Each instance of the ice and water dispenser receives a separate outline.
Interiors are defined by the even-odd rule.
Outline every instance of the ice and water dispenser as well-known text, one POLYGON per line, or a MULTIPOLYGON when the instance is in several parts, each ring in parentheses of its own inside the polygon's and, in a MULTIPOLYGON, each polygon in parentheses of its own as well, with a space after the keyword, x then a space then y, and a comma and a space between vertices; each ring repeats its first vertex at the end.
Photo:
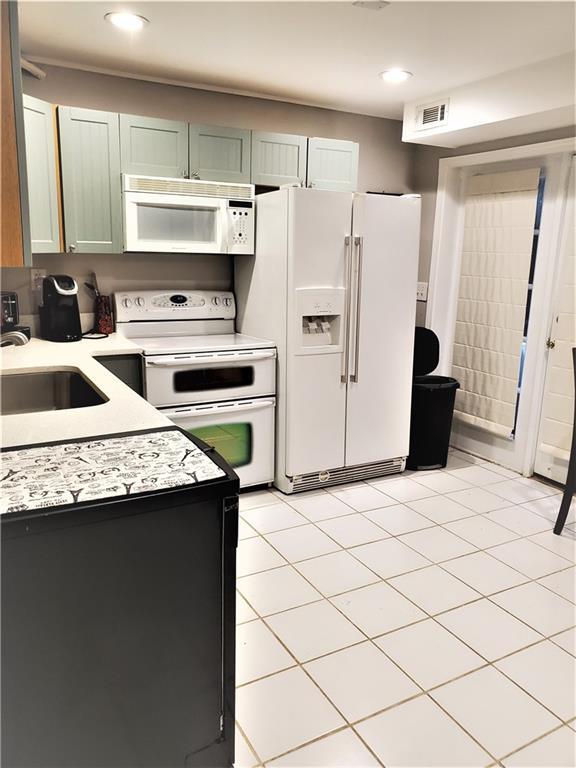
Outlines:
POLYGON ((297 290, 297 316, 296 331, 297 335, 296 344, 299 353, 342 352, 343 321, 345 302, 345 288, 333 289, 306 288, 297 290))

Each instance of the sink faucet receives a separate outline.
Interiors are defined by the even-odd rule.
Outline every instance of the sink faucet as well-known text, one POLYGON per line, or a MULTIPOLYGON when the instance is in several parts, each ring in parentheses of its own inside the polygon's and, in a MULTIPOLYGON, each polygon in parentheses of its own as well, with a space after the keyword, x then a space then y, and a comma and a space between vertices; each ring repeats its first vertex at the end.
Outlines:
POLYGON ((11 330, 2 333, 0 337, 0 346, 2 347, 11 345, 16 346, 21 346, 27 344, 29 341, 28 337, 22 332, 17 330, 11 330))

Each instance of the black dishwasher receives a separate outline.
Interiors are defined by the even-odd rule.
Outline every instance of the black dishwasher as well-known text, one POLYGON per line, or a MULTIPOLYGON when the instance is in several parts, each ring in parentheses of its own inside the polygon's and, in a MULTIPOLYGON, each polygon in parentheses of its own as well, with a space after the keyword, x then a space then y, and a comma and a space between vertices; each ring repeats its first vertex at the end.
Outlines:
POLYGON ((226 766, 233 765, 234 721, 235 555, 237 536, 237 477, 216 454, 175 427, 3 451, 2 488, 9 505, 2 517, 2 765, 6 768, 154 768, 226 766), (49 506, 56 498, 64 501, 57 506, 49 506), (169 441, 171 453, 161 442, 169 441))

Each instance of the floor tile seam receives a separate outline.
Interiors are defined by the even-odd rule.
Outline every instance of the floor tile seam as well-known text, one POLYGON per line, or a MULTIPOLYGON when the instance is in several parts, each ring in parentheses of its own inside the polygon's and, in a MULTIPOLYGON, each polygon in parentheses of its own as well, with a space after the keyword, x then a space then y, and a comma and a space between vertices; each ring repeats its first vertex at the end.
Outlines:
MULTIPOLYGON (((514 538, 508 541, 514 541, 520 538, 527 538, 526 534, 521 534, 508 528, 504 525, 494 520, 488 519, 489 522, 499 527, 504 531, 508 533, 514 534, 514 538)), ((453 523, 457 523, 463 520, 471 519, 470 515, 469 517, 459 519, 445 522, 440 525, 448 526, 453 523)), ((476 517, 486 518, 484 516, 491 513, 484 513, 480 512, 476 513, 476 517)), ((508 543, 507 541, 502 543, 508 543)), ((497 546, 496 544, 491 546, 497 546)), ((494 511, 499 511, 497 510, 491 510, 494 511)))
POLYGON ((505 760, 512 756, 517 754, 528 747, 533 745, 546 738, 552 734, 558 731, 567 726, 567 723, 561 723, 560 725, 556 726, 552 729, 528 742, 513 751, 508 753, 500 758, 500 762, 501 761, 505 760))
MULTIPOLYGON (((540 535, 541 534, 532 534, 529 536, 524 537, 541 548, 565 560, 573 566, 576 565, 576 560, 570 560, 566 557, 540 543, 536 541, 533 541, 532 537, 540 535)), ((576 546, 575 547, 575 559, 576 557, 576 546)), ((576 539, 574 539, 575 545, 576 545, 576 539)), ((542 532, 546 534, 546 531, 542 532)))
MULTIPOLYGON (((483 552, 491 557, 500 563, 505 565, 513 570, 526 580, 523 584, 516 585, 490 594, 499 594, 504 591, 506 591, 533 581, 539 583, 536 579, 544 578, 547 576, 562 572, 574 566, 567 561, 569 563, 567 567, 563 567, 557 571, 554 571, 549 574, 535 578, 526 575, 513 566, 495 557, 490 550, 494 548, 494 545, 485 549, 476 548, 476 552, 470 552, 462 554, 452 558, 448 558, 437 562, 430 560, 408 544, 402 541, 400 542, 402 543, 417 554, 429 561, 427 564, 395 575, 384 578, 359 558, 352 550, 363 545, 355 545, 349 548, 342 547, 340 544, 330 537, 340 549, 322 555, 317 555, 297 561, 291 561, 284 557, 279 550, 276 549, 273 544, 262 536, 265 540, 274 550, 279 556, 283 557, 285 562, 282 564, 251 573, 244 574, 236 578, 244 578, 248 576, 252 576, 287 567, 292 567, 298 574, 304 578, 306 578, 295 566, 301 563, 309 562, 320 557, 338 553, 338 551, 343 551, 349 554, 358 562, 374 574, 377 579, 388 583, 389 580, 404 575, 422 570, 434 566, 440 567, 444 571, 458 580, 470 588, 475 589, 469 585, 457 576, 442 566, 446 563, 452 562, 477 553, 478 552, 483 552)), ((327 599, 363 588, 364 587, 356 587, 350 590, 345 590, 337 595, 326 596, 311 582, 307 579, 306 579, 313 588, 327 599)), ((401 539, 401 535, 399 536, 390 535, 386 538, 377 540, 378 541, 385 541, 389 538, 401 539)), ((488 595, 483 595, 479 592, 479 596, 488 598, 488 595)), ((464 542, 472 546, 476 546, 468 542, 464 542)), ((436 525, 435 527, 443 527, 440 525, 436 525)), ((246 599, 242 592, 240 592, 245 599, 246 599)), ((554 593, 553 590, 547 590, 554 593)), ((429 529, 421 529, 425 531, 429 529)), ((512 541, 516 541, 519 539, 515 539, 512 541)), ((316 601, 308 601, 312 603, 316 601)), ((317 529, 322 532, 322 529, 317 529)), ((368 542, 371 543, 378 543, 376 542, 368 542)))
MULTIPOLYGON (((560 630, 551 634, 547 636, 547 639, 553 642, 554 641, 553 639, 566 632, 567 632, 576 627, 576 622, 572 627, 568 627, 567 629, 560 630)), ((574 657, 574 654, 570 654, 573 655, 574 657)))
MULTIPOLYGON (((499 545, 493 545, 485 549, 481 550, 494 559, 514 570, 522 576, 532 581, 552 575, 568 569, 570 567, 574 567, 568 562, 568 566, 564 566, 549 573, 542 574, 541 576, 533 577, 521 571, 515 566, 503 560, 501 560, 493 554, 491 550, 495 549, 500 546, 504 546, 508 543, 512 543, 518 541, 518 539, 499 545)), ((525 536, 521 539, 528 539, 525 536)))
MULTIPOLYGON (((514 614, 504 606, 500 605, 494 600, 491 599, 492 596, 484 596, 483 598, 492 604, 492 605, 508 614, 511 617, 522 624, 530 630, 535 632, 545 639, 545 634, 514 614)), ((444 613, 448 613, 452 611, 458 610, 458 608, 454 608, 444 612, 444 613)))
MULTIPOLYGON (((329 487, 337 489, 333 492, 327 489, 326 493, 328 497, 332 497, 336 499, 350 508, 352 512, 359 512, 351 504, 338 497, 334 495, 338 490, 338 484, 329 487)), ((298 498, 298 492, 288 495, 296 501, 298 498)), ((373 489, 383 494, 384 497, 392 498, 377 488, 373 489)), ((306 515, 302 512, 301 512, 295 507, 292 508, 304 516, 306 515)), ((285 502, 291 506, 292 506, 291 501, 285 502)), ((395 473, 400 475, 403 473, 395 473)), ((363 483, 364 481, 360 480, 362 481, 357 481, 363 483)), ((397 478, 401 480, 401 477, 397 478)))
MULTIPOLYGON (((303 748, 319 742, 338 733, 354 729, 347 723, 334 730, 303 743, 287 751, 268 759, 263 765, 268 766, 272 761, 277 760, 303 748)), ((354 730, 355 735, 359 738, 365 747, 366 747, 376 760, 379 766, 385 768, 384 765, 373 751, 354 730)))
POLYGON ((250 574, 250 576, 259 575, 274 570, 279 570, 279 568, 289 568, 302 578, 304 578, 307 582, 319 595, 319 597, 312 600, 308 600, 300 605, 294 606, 290 608, 286 608, 280 611, 276 611, 266 614, 262 614, 258 611, 254 607, 238 586, 238 577, 236 580, 236 588, 243 598, 257 615, 260 619, 261 617, 275 615, 289 610, 318 602, 325 598, 323 596, 314 586, 314 585, 299 572, 292 563, 289 562, 285 565, 259 572, 256 574, 250 574))
POLYGON ((264 764, 251 742, 238 720, 235 720, 235 725, 241 733, 243 737, 254 754, 258 762, 251 768, 255 768, 264 764))
MULTIPOLYGON (((301 523, 283 528, 276 529, 264 532, 255 529, 255 535, 264 537, 272 533, 277 533, 295 529, 303 527, 308 524, 310 524, 308 520, 306 519, 301 523)), ((243 518, 244 522, 246 522, 253 527, 254 526, 243 518)), ((247 538, 254 538, 253 536, 247 538)), ((245 537, 245 539, 241 540, 247 540, 245 537)))
POLYGON ((439 708, 454 722, 479 746, 486 752, 495 764, 499 764, 500 759, 480 741, 469 732, 462 723, 461 723, 432 695, 430 697, 439 708))
MULTIPOLYGON (((549 577, 547 575, 534 580, 538 584, 543 587, 556 596, 561 598, 574 606, 576 611, 576 593, 575 596, 575 600, 572 600, 557 592, 546 584, 541 583, 540 579, 545 579, 549 577)), ((566 568, 561 571, 554 572, 554 573, 548 575, 555 575, 571 569, 566 568)), ((575 571, 575 581, 576 579, 576 569, 575 571)))
POLYGON ((425 697, 432 701, 435 705, 439 707, 444 714, 453 722, 478 746, 494 761, 496 762, 497 758, 475 737, 457 720, 438 702, 431 696, 427 692, 423 692, 404 701, 384 709, 369 716, 356 721, 352 725, 354 728, 364 722, 372 718, 389 711, 402 704, 412 701, 421 697, 425 697))
MULTIPOLYGON (((410 501, 402 502, 402 504, 408 507, 413 511, 427 518, 436 525, 446 525, 446 524, 468 519, 486 514, 486 513, 477 512, 472 509, 450 499, 448 500, 458 504, 466 510, 467 514, 457 517, 453 519, 440 522, 431 518, 424 512, 414 506, 413 505, 419 501, 425 501, 428 499, 417 499, 410 501)), ((446 494, 437 494, 438 497, 447 498, 446 494)))
MULTIPOLYGON (((438 567, 465 585, 479 593, 483 597, 488 597, 492 595, 500 594, 503 592, 508 591, 517 587, 522 586, 534 580, 532 579, 517 571, 516 571, 525 581, 520 584, 517 584, 494 591, 487 595, 482 592, 476 587, 474 587, 466 582, 461 576, 453 573, 445 567, 446 563, 451 563, 466 556, 461 556, 461 557, 439 563, 438 567)), ((495 558, 491 558, 503 565, 506 565, 495 558)))
MULTIPOLYGON (((494 512, 499 512, 519 506, 522 507, 522 504, 517 504, 511 503, 505 507, 499 508, 495 510, 488 512, 478 513, 485 517, 486 517, 494 512)), ((513 533, 519 533, 505 524, 505 523, 487 518, 496 523, 506 530, 508 530, 513 533)), ((533 534, 517 534, 523 538, 527 538, 532 535, 536 535, 538 533, 546 532, 546 528, 545 530, 537 532, 533 534)), ((523 512, 526 512, 530 514, 537 514, 530 511, 523 508, 523 512)), ((541 520, 546 520, 546 518, 542 518, 541 516, 537 515, 541 520)), ((552 522, 547 521, 549 525, 552 526, 552 522)), ((547 530, 552 530, 551 527, 547 530)))
MULTIPOLYGON (((542 707, 557 720, 560 722, 560 725, 565 725, 570 720, 566 720, 551 709, 548 705, 541 701, 533 694, 525 688, 508 674, 494 665, 499 662, 495 662, 492 666, 518 688, 531 698, 534 701, 542 707)), ((514 652, 518 654, 518 651, 514 652)), ((497 661, 503 661, 501 659, 497 661)))

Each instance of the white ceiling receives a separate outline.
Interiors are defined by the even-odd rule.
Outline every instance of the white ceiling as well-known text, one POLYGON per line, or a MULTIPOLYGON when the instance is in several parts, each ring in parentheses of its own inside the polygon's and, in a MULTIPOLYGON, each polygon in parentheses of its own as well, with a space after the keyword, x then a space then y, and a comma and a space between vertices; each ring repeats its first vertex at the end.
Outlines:
POLYGON ((348 2, 104 2, 61 2, 20 0, 20 22, 23 54, 37 60, 221 90, 303 103, 376 116, 401 118, 403 103, 574 50, 574 4, 570 2, 396 2, 379 11, 361 9, 348 2), (136 35, 126 34, 103 20, 104 13, 113 10, 131 10, 147 17, 152 22, 136 35), (377 76, 380 71, 397 65, 414 73, 413 79, 397 87, 384 84, 377 76))

